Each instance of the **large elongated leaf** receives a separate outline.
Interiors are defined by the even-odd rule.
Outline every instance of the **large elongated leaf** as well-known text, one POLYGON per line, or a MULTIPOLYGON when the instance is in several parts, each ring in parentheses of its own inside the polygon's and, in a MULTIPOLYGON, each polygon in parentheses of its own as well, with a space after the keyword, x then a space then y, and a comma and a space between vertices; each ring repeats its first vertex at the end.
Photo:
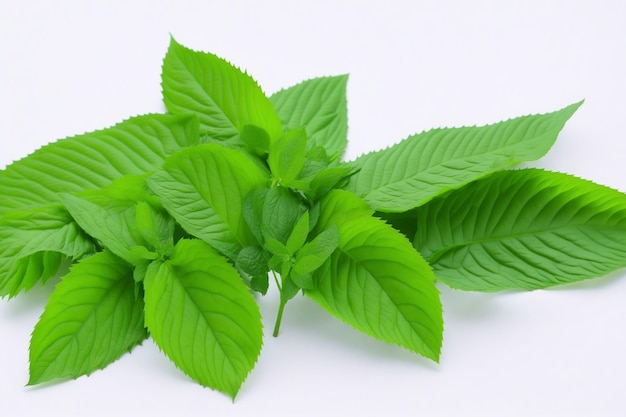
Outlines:
POLYGON ((135 297, 132 269, 124 262, 106 250, 76 264, 55 289, 33 333, 30 346, 30 373, 29 386, 57 378, 76 378, 102 368, 115 360, 141 342, 147 337, 143 316, 143 301, 141 297, 135 297))
POLYGON ((506 289, 535 289, 596 277, 626 266, 626 195, 612 189, 568 175, 534 169, 503 171, 459 189, 418 209, 417 214, 418 223, 415 246, 432 265, 438 278, 452 287, 476 291, 494 291, 506 289))
POLYGON ((439 294, 434 284, 435 278, 430 267, 411 246, 410 242, 402 235, 379 219, 372 217, 372 212, 363 201, 350 193, 335 189, 322 199, 320 217, 315 230, 323 230, 336 225, 340 237, 338 248, 324 265, 314 273, 316 289, 306 291, 306 294, 335 316, 348 323, 357 329, 378 339, 397 344, 438 362, 442 340, 443 321, 439 294))
POLYGON ((187 232, 207 242, 233 260, 242 248, 256 243, 254 236, 243 218, 242 211, 243 200, 252 190, 265 184, 268 180, 268 176, 242 152, 225 148, 217 144, 207 144, 181 151, 167 160, 163 169, 156 172, 149 180, 150 187, 162 201, 163 205, 187 232))
POLYGON ((309 139, 309 147, 321 146, 332 159, 339 158, 345 150, 347 143, 347 112, 346 87, 348 79, 347 75, 328 77, 321 77, 307 80, 289 88, 276 92, 270 98, 282 122, 288 128, 305 128, 309 139))
POLYGON ((45 281, 53 276, 65 265, 69 258, 79 258, 83 255, 95 251, 95 245, 91 238, 84 233, 72 219, 69 213, 61 205, 57 204, 39 207, 31 209, 9 212, 0 218, 0 296, 15 296, 22 290, 28 290, 39 281, 45 281))
POLYGON ((71 193, 100 188, 125 175, 132 174, 141 174, 152 171, 160 167, 167 156, 180 148, 196 144, 198 140, 198 121, 193 116, 148 115, 131 118, 110 128, 57 141, 43 147, 26 157, 13 163, 0 173, 0 215, 12 210, 26 208, 58 202, 58 194, 64 192, 71 193))
POLYGON ((226 140, 242 134, 245 125, 255 125, 265 130, 273 141, 282 134, 282 126, 272 104, 255 81, 248 75, 226 61, 210 53, 192 51, 172 39, 163 64, 162 77, 163 98, 168 111, 175 114, 194 113, 200 120, 202 132, 218 139, 226 140))
POLYGON ((358 169, 345 188, 360 195, 376 210, 383 212, 404 212, 421 205, 435 197, 491 173, 511 165, 540 158, 550 149, 562 127, 583 102, 579 102, 552 113, 519 117, 487 126, 435 129, 412 136, 387 149, 363 155, 349 164, 358 169))
POLYGON ((181 240, 177 245, 171 259, 165 262, 155 262, 149 267, 145 280, 145 310, 146 324, 155 342, 182 371, 201 384, 226 393, 234 398, 247 375, 254 366, 262 346, 262 327, 259 308, 234 268, 203 241, 195 240, 181 240))

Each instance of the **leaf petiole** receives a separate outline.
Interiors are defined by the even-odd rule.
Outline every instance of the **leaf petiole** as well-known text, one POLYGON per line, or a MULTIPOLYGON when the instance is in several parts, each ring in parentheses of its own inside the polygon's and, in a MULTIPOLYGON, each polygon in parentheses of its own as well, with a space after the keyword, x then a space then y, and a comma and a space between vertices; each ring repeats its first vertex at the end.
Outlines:
POLYGON ((287 302, 287 298, 283 296, 282 288, 279 280, 275 272, 276 271, 271 271, 277 286, 279 290, 280 296, 280 302, 274 327, 273 333, 273 337, 277 337, 279 333, 280 326, 285 306, 287 302))

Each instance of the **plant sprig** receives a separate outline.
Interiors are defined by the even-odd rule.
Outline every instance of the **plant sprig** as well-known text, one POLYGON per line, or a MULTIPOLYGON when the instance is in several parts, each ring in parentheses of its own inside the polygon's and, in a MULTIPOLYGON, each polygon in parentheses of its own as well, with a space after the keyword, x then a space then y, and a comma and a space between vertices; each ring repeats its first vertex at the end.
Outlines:
POLYGON ((286 304, 300 293, 310 298, 334 316, 358 330, 438 362, 442 345, 443 321, 437 281, 466 291, 532 290, 600 276, 626 266, 626 194, 565 174, 535 169, 511 169, 518 163, 539 159, 550 149, 562 128, 583 102, 550 113, 520 117, 486 126, 436 129, 413 135, 391 147, 367 153, 350 162, 342 159, 347 143, 346 75, 315 78, 267 96, 252 77, 215 55, 190 50, 172 39, 162 67, 163 99, 168 113, 133 117, 112 127, 54 142, 0 170, 0 296, 13 297, 55 277, 61 276, 33 333, 30 346, 30 384, 85 375, 101 369, 149 337, 186 374, 201 385, 235 396, 260 355, 264 335, 256 298, 274 286, 280 295, 273 335, 277 337, 286 304))

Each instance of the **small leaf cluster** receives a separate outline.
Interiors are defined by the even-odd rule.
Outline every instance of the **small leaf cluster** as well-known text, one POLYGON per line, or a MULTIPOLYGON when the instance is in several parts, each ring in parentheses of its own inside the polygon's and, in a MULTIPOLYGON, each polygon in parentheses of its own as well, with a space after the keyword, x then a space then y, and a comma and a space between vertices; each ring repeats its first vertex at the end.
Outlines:
POLYGON ((167 114, 149 114, 130 118, 114 126, 51 143, 0 171, 0 296, 13 297, 53 278, 59 280, 31 336, 29 384, 79 377, 101 369, 149 337, 179 369, 200 384, 234 397, 259 358, 264 337, 257 298, 274 286, 280 295, 273 334, 277 336, 286 304, 300 293, 310 298, 335 317, 373 337, 439 362, 444 324, 437 281, 466 291, 530 290, 600 276, 626 266, 626 194, 570 175, 531 168, 513 169, 514 165, 543 157, 582 101, 548 114, 523 116, 487 126, 435 129, 410 136, 393 146, 346 161, 342 159, 347 145, 346 75, 314 78, 267 96, 252 77, 214 54, 190 50, 172 39, 162 67, 162 91, 167 114))

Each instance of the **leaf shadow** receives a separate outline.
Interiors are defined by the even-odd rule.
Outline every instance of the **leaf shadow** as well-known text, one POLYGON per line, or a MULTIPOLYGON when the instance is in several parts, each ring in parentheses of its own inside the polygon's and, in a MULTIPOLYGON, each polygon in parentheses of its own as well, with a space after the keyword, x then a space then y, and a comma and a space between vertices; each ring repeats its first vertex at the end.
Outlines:
POLYGON ((297 297, 287 305, 288 313, 286 312, 281 332, 295 331, 309 335, 315 335, 315 340, 321 337, 330 342, 339 344, 341 348, 354 354, 363 355, 374 362, 386 361, 399 362, 405 364, 413 364, 432 371, 438 371, 438 364, 402 347, 376 339, 355 329, 348 324, 332 316, 313 301, 305 297, 297 297))
POLYGON ((18 296, 10 299, 5 299, 6 305, 4 311, 7 316, 25 316, 35 314, 41 314, 54 288, 59 281, 59 278, 54 278, 49 280, 43 285, 38 285, 34 287, 26 293, 19 294, 18 296))
POLYGON ((504 295, 511 292, 490 293, 461 291, 443 285, 439 285, 444 313, 444 319, 451 319, 457 321, 467 321, 483 320, 496 315, 501 308, 499 300, 504 295))

